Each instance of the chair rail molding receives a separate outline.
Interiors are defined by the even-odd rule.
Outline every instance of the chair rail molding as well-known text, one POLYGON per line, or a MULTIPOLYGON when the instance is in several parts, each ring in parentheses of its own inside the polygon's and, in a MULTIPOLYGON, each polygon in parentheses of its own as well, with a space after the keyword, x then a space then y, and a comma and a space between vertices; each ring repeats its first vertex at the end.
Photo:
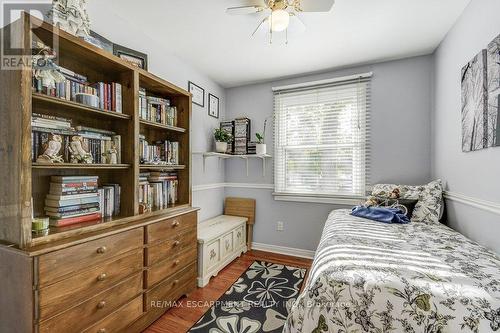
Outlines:
POLYGON ((445 199, 463 204, 480 209, 486 211, 496 214, 500 215, 500 203, 485 200, 467 196, 463 194, 450 191, 445 191, 443 195, 445 199))
POLYGON ((264 183, 233 183, 227 182, 225 183, 216 183, 210 184, 194 185, 192 191, 195 192, 209 190, 213 189, 226 188, 242 188, 257 189, 274 190, 274 184, 264 183))

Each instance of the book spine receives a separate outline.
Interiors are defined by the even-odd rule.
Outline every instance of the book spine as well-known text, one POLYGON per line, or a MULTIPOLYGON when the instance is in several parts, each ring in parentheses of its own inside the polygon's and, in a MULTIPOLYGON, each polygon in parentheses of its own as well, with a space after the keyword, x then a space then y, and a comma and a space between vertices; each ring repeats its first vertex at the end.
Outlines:
POLYGON ((68 226, 74 224, 85 222, 87 222, 100 219, 101 215, 98 213, 93 213, 91 214, 77 217, 55 220, 51 219, 49 223, 53 226, 58 227, 68 226))

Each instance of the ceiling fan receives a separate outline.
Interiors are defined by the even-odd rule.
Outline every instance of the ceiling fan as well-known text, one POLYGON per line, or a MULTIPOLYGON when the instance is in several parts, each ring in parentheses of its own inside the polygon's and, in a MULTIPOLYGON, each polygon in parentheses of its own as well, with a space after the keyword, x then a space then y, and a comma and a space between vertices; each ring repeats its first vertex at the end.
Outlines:
POLYGON ((336 0, 256 0, 246 2, 249 4, 240 6, 227 8, 226 13, 233 15, 240 15, 262 13, 266 15, 259 23, 256 29, 253 31, 252 36, 264 25, 268 23, 270 38, 270 43, 272 43, 272 38, 273 32, 281 32, 285 31, 286 35, 286 43, 288 43, 288 29, 291 24, 296 25, 299 29, 304 30, 305 26, 298 16, 299 13, 310 12, 329 12, 334 4, 336 0))

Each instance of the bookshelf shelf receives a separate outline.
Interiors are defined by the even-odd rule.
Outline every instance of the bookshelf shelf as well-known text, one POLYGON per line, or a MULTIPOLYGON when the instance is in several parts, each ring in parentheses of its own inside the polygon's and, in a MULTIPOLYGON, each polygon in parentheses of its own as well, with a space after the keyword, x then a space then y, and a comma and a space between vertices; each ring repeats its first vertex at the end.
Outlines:
POLYGON ((156 170, 160 171, 165 170, 165 171, 176 170, 183 170, 187 167, 184 165, 141 165, 138 167, 142 170, 156 170))
POLYGON ((32 168, 37 169, 106 169, 110 170, 115 169, 127 169, 131 168, 131 164, 84 164, 62 163, 47 164, 41 163, 32 163, 32 168))
POLYGON ((186 129, 180 127, 165 125, 158 123, 153 122, 141 119, 139 120, 140 124, 146 126, 163 129, 167 130, 181 133, 185 133, 186 131, 186 129))
POLYGON ((89 115, 107 118, 119 119, 123 119, 128 120, 132 118, 130 115, 119 113, 112 111, 107 111, 92 107, 84 105, 83 104, 54 97, 45 95, 38 93, 32 93, 33 103, 43 103, 48 104, 52 107, 60 109, 65 109, 69 111, 73 111, 77 110, 81 112, 87 112, 89 115))

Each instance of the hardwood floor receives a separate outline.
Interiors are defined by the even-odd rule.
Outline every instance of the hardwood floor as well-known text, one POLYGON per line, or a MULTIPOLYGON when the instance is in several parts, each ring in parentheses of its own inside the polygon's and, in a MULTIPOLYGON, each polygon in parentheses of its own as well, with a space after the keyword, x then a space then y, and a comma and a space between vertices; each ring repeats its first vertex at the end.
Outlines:
POLYGON ((180 333, 185 332, 191 328, 211 306, 210 302, 215 301, 238 279, 255 260, 260 260, 309 269, 313 260, 282 255, 260 251, 253 250, 248 252, 236 259, 222 270, 216 277, 212 277, 208 285, 203 288, 199 288, 187 297, 182 298, 176 306, 168 311, 148 328, 143 332, 148 333, 168 333, 173 332, 180 333), (187 307, 187 303, 198 305, 194 307, 187 307))

